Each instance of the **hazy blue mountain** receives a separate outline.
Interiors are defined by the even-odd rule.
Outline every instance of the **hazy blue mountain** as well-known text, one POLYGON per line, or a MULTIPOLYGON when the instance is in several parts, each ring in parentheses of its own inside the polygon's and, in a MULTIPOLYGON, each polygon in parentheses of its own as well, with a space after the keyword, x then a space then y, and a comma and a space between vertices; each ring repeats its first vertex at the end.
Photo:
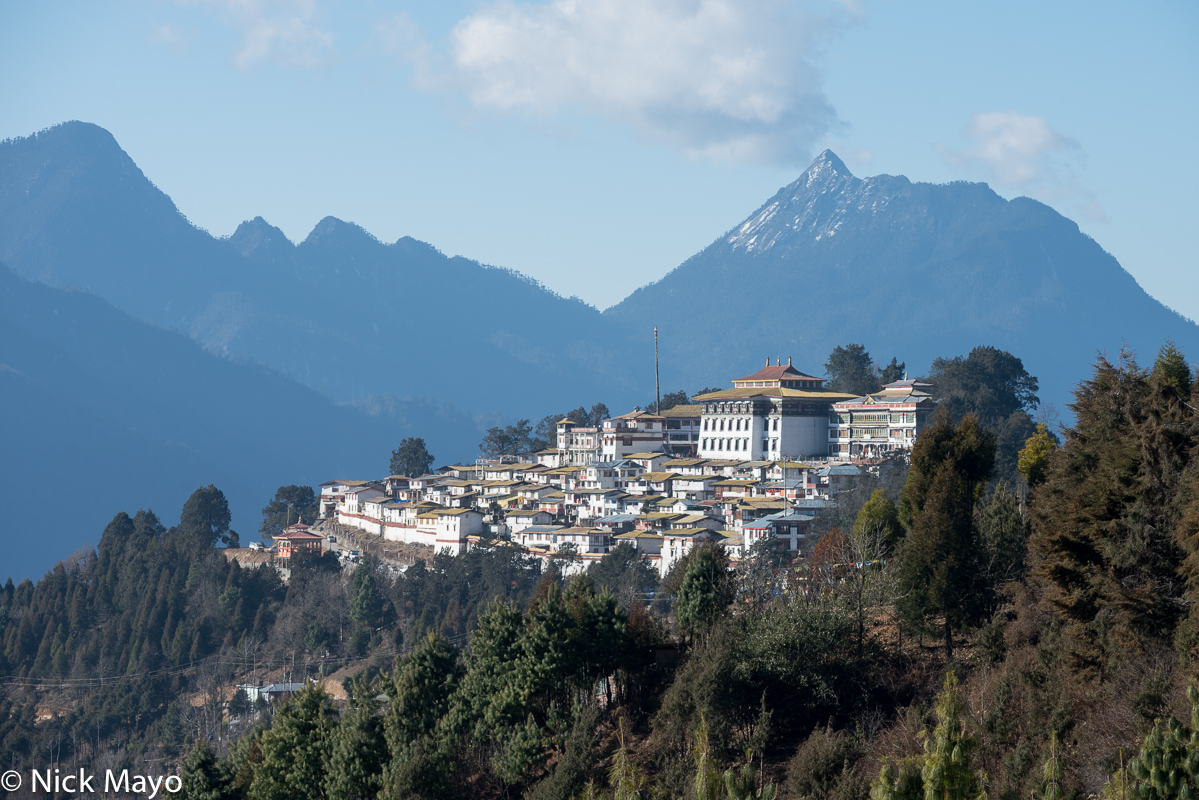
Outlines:
MULTIPOLYGON (((229 239, 217 239, 190 224, 169 199, 146 178, 108 132, 90 123, 73 122, 0 144, 0 258, 22 276, 56 286, 87 289, 135 317, 186 332, 211 352, 266 364, 335 399, 353 401, 377 394, 432 397, 478 414, 527 415, 603 400, 615 406, 646 394, 645 385, 633 387, 627 363, 604 344, 625 335, 584 302, 558 296, 516 272, 449 257, 411 237, 384 244, 359 227, 328 216, 297 246, 260 217, 242 224, 229 239)), ((647 358, 638 375, 652 382, 652 363, 647 358)))
POLYGON ((425 435, 435 456, 470 453, 481 436, 472 420, 444 409, 378 398, 366 410, 335 404, 315 391, 260 366, 235 363, 206 352, 183 335, 133 319, 92 295, 28 282, 0 266, 0 405, 5 411, 0 433, 0 479, 10 492, 0 527, 4 547, 3 576, 35 576, 98 534, 117 511, 151 507, 169 524, 176 522, 183 503, 195 488, 214 482, 229 498, 235 527, 246 541, 256 540, 261 510, 279 485, 314 484, 336 477, 380 477, 386 474, 390 452, 405 435, 425 435))
POLYGON ((832 152, 824 151, 798 180, 780 190, 752 215, 657 282, 639 289, 604 315, 616 321, 652 318, 662 326, 663 361, 682 372, 688 386, 706 385, 764 363, 764 359, 793 356, 798 367, 819 375, 828 354, 837 343, 862 342, 881 363, 897 355, 914 375, 926 370, 934 357, 964 354, 977 345, 990 344, 1012 351, 1041 382, 1041 399, 1064 405, 1077 382, 1088 375, 1098 350, 1115 357, 1126 342, 1149 365, 1166 337, 1172 338, 1194 359, 1199 358, 1199 327, 1152 299, 1118 263, 1074 223, 1047 206, 1024 197, 1006 201, 984 184, 959 182, 936 186, 885 175, 858 180, 832 152))

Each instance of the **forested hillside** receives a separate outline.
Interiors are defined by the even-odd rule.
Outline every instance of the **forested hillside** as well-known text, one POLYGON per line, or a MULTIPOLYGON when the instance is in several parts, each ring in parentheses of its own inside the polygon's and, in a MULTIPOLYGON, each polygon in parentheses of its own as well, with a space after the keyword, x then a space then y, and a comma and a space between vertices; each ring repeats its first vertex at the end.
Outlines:
POLYGON ((1199 742, 1188 694, 1199 654, 1196 567, 1199 562, 1199 439, 1194 372, 1179 350, 1167 344, 1147 369, 1130 357, 1100 361, 1076 393, 1074 427, 1033 432, 1018 455, 1016 482, 995 479, 999 439, 975 414, 942 412, 918 439, 910 462, 892 461, 839 496, 839 508, 820 520, 819 538, 800 561, 764 545, 731 568, 721 548, 696 548, 660 583, 630 547, 620 546, 587 574, 565 579, 554 561, 544 570, 509 547, 488 547, 415 565, 393 579, 370 562, 344 573, 323 557, 298 566, 286 585, 269 570, 242 570, 212 546, 229 534, 220 491, 207 486, 187 500, 179 526, 166 530, 149 511, 112 520, 96 553, 76 556, 38 583, 7 584, 0 598, 5 676, 0 745, 18 766, 35 764, 53 749, 63 765, 161 759, 183 770, 186 797, 273 798, 612 797, 793 798, 1042 797, 1182 797, 1198 789, 1199 742), (279 706, 251 705, 231 688, 243 679, 317 676, 337 673, 279 706))

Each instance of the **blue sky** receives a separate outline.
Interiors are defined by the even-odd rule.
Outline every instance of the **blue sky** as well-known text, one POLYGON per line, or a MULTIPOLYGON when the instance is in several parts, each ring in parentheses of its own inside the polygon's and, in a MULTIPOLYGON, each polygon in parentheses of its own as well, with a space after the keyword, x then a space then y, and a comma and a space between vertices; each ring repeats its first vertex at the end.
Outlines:
POLYGON ((445 251, 524 271, 556 290, 606 308, 638 286, 661 276, 733 226, 829 146, 859 175, 902 174, 920 181, 985 180, 1006 197, 1026 194, 1053 205, 1116 256, 1153 296, 1199 320, 1199 266, 1196 262, 1199 168, 1193 142, 1199 115, 1199 2, 1027 2, 698 0, 600 0, 336 3, 311 0, 127 0, 120 2, 7 3, 0 7, 0 137, 20 136, 71 118, 94 122, 110 130, 143 170, 198 226, 228 236, 241 220, 261 215, 298 241, 326 214, 356 222, 386 242, 411 234, 445 251))

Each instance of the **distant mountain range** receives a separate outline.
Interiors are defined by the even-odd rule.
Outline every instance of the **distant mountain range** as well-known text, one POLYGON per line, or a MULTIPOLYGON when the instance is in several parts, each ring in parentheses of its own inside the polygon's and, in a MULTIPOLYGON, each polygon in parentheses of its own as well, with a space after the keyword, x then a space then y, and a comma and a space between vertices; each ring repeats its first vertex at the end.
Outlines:
MULTIPOLYGON (((983 183, 922 184, 891 176, 857 179, 827 150, 799 178, 700 253, 604 313, 576 299, 563 298, 516 272, 454 257, 407 237, 387 245, 355 225, 328 216, 298 246, 260 217, 244 223, 227 239, 195 228, 101 127, 73 122, 0 144, 0 260, 14 272, 0 272, 0 384, 7 413, 0 431, 4 477, 29 493, 0 526, 7 540, 27 538, 36 518, 64 543, 92 538, 115 511, 149 504, 169 518, 194 487, 215 481, 235 502, 234 527, 252 537, 260 508, 279 484, 379 474, 401 435, 422 435, 440 461, 472 459, 483 427, 602 401, 618 412, 653 398, 652 327, 661 327, 663 391, 716 386, 756 368, 764 357, 792 358, 799 368, 817 375, 833 346, 861 341, 881 363, 896 355, 917 376, 938 356, 955 356, 985 343, 1012 351, 1040 381, 1042 400, 1064 405, 1100 350, 1115 354, 1127 343, 1147 364, 1167 337, 1199 360, 1199 327, 1150 298, 1109 254, 1062 215, 1026 197, 1006 202, 983 183)), ((70 550, 43 542, 31 548, 27 564, 46 566, 70 550)))
MULTIPOLYGON (((0 260, 28 279, 95 293, 132 316, 182 331, 212 353, 266 364, 337 400, 352 401, 382 394, 435 398, 479 414, 510 415, 634 397, 631 373, 621 353, 602 347, 612 329, 590 305, 554 294, 522 274, 444 255, 428 245, 406 237, 387 245, 355 225, 328 216, 297 246, 261 218, 243 223, 229 239, 218 239, 192 225, 166 196, 147 179, 107 131, 91 124, 73 122, 0 145, 0 260)), ((641 372, 652 383, 652 355, 641 372)))

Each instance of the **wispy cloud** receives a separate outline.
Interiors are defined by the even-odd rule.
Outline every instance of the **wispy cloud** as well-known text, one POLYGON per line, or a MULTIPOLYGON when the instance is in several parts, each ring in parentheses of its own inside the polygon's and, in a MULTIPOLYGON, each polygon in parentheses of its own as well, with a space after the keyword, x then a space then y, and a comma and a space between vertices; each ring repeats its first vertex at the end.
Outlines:
POLYGON ((732 160, 788 164, 804 164, 820 138, 839 124, 836 112, 824 94, 816 61, 830 36, 863 16, 856 2, 830 5, 782 0, 553 0, 536 4, 496 0, 459 22, 450 34, 445 80, 465 92, 475 107, 488 110, 549 115, 565 108, 578 108, 608 117, 693 155, 732 160))
POLYGON ((179 52, 183 51, 186 47, 185 40, 180 30, 175 26, 169 23, 164 23, 157 28, 150 36, 150 40, 157 43, 164 44, 179 52))
POLYGON ((319 24, 318 8, 315 0, 194 0, 200 4, 220 11, 223 18, 237 30, 239 37, 238 47, 233 54, 233 62, 240 69, 246 69, 261 61, 271 60, 302 67, 316 67, 328 62, 332 58, 334 36, 319 24))
POLYGON ((1094 194, 1084 187, 1081 177, 1086 155, 1079 142, 1052 129, 1045 118, 1011 111, 975 113, 963 133, 973 144, 960 150, 937 144, 936 148, 950 166, 959 172, 980 177, 1001 188, 1012 189, 1049 203, 1062 204, 1094 221, 1104 221, 1106 217, 1094 194))

